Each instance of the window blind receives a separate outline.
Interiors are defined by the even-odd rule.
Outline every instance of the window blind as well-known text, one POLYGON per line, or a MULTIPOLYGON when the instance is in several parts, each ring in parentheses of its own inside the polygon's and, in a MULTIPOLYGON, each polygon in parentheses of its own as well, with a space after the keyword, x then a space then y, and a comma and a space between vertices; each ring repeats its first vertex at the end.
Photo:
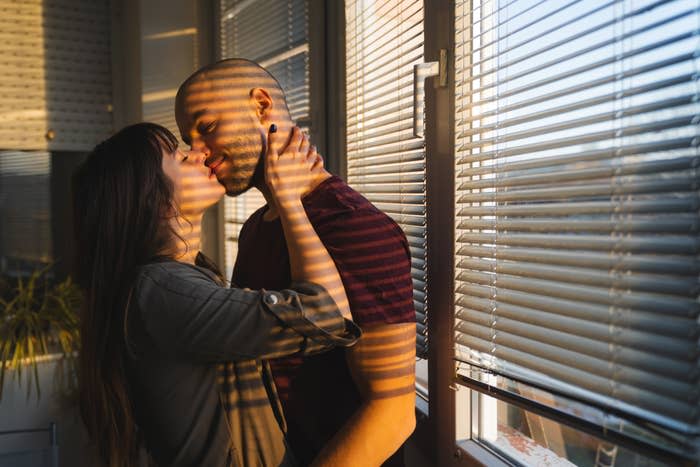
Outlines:
MULTIPOLYGON (((244 58, 255 61, 267 69, 280 83, 285 93, 292 119, 302 128, 308 130, 311 124, 310 117, 308 8, 308 0, 290 0, 286 1, 272 0, 222 0, 220 4, 220 58, 244 58)), ((224 265, 227 277, 231 276, 237 253, 237 241, 240 230, 246 219, 266 201, 257 190, 251 190, 237 198, 224 197, 224 248, 225 258, 224 265)))
POLYGON ((456 55, 456 103, 457 251, 455 329, 457 359, 607 407, 613 407, 673 431, 697 434, 699 421, 698 360, 700 268, 700 154, 699 53, 700 1, 645 0, 531 1, 477 0, 457 2, 456 55))
POLYGON ((349 1, 345 2, 346 24, 346 84, 347 128, 347 174, 349 184, 397 222, 406 234, 410 245, 414 288, 414 301, 417 312, 417 356, 427 357, 427 313, 425 260, 426 255, 425 180, 425 140, 413 137, 413 66, 423 62, 423 2, 413 0, 379 1, 349 1))
POLYGON ((110 30, 109 5, 107 1, 67 0, 44 1, 38 0, 21 1, 0 0, 0 144, 2 149, 19 150, 49 150, 88 151, 112 132, 111 97, 110 30))
POLYGON ((51 157, 48 152, 38 151, 0 151, 0 219, 0 272, 7 274, 19 274, 29 272, 42 265, 51 261, 52 255, 50 206, 50 183, 51 157))

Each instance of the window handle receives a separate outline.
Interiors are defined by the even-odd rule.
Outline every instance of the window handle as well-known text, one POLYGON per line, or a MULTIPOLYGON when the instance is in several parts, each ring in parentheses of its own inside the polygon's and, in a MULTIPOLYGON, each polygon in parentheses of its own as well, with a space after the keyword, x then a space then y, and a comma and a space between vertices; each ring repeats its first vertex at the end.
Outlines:
POLYGON ((435 61, 414 65, 413 78, 414 91, 413 98, 413 135, 418 138, 424 138, 424 123, 425 101, 425 79, 439 74, 439 62, 435 61))
POLYGON ((447 49, 440 49, 440 60, 414 65, 413 80, 414 87, 413 104, 413 133, 415 137, 424 138, 425 89, 425 79, 429 77, 439 76, 439 86, 444 87, 447 83, 447 49))

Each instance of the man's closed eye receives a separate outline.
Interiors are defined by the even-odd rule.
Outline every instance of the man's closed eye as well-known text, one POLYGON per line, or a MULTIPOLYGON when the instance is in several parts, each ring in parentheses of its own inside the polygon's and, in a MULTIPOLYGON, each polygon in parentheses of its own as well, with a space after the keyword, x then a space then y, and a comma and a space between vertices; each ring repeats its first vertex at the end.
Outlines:
POLYGON ((213 122, 204 122, 199 125, 198 126, 197 130, 199 134, 204 136, 213 133, 217 126, 217 122, 215 121, 211 121, 213 122))

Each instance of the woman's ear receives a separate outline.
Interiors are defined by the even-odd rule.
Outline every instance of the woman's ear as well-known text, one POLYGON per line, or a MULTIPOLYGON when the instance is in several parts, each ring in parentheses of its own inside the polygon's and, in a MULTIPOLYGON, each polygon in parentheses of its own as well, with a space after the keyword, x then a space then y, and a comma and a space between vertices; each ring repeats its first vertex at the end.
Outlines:
POLYGON ((266 116, 268 118, 273 106, 273 102, 269 94, 265 89, 261 88, 253 88, 250 92, 250 97, 253 104, 255 108, 257 117, 262 121, 266 116))

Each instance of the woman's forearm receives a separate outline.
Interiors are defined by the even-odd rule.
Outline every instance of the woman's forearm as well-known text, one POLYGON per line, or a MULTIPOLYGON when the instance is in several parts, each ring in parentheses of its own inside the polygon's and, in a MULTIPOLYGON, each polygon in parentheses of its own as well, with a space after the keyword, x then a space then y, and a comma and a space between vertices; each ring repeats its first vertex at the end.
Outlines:
POLYGON ((342 282, 335 265, 327 250, 316 233, 308 218, 300 200, 285 201, 283 206, 278 206, 279 213, 288 247, 292 280, 314 282, 324 287, 329 293, 345 318, 351 319, 349 305, 342 282))

